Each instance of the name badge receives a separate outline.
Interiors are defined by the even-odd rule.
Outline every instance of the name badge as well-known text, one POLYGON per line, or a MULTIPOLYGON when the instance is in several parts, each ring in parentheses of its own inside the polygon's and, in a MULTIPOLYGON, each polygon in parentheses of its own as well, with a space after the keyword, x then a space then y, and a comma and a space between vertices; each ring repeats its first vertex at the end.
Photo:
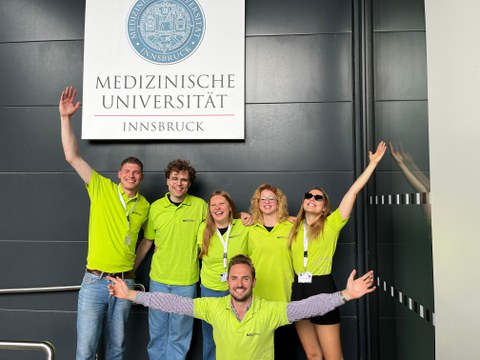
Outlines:
POLYGON ((312 281, 312 273, 308 272, 306 272, 298 274, 298 282, 301 283, 311 283, 312 281))
POLYGON ((220 281, 222 282, 226 282, 227 280, 227 273, 225 272, 226 273, 222 273, 220 276, 220 281))
POLYGON ((128 233, 125 237, 125 245, 130 246, 131 242, 131 238, 129 234, 128 233))

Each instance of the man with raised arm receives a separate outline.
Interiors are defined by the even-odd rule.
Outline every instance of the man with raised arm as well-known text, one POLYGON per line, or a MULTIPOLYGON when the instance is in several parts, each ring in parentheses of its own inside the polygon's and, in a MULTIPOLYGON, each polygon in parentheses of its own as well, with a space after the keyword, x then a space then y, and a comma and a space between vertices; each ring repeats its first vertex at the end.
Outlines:
POLYGON ((149 202, 137 192, 143 177, 143 163, 135 157, 129 157, 123 160, 117 175, 119 179, 118 184, 100 175, 81 157, 72 125, 72 117, 80 106, 80 102, 75 102, 76 90, 68 86, 62 93, 59 103, 62 143, 66 159, 85 183, 90 200, 90 209, 87 262, 85 273, 79 294, 78 303, 76 360, 95 360, 103 323, 105 319, 106 347, 106 360, 123 359, 125 328, 131 305, 130 301, 110 297, 106 288, 108 283, 107 276, 123 279, 126 287, 134 288, 134 273, 135 249, 139 231, 148 217, 149 202))
POLYGON ((138 292, 130 289, 121 278, 108 277, 113 283, 108 286, 111 295, 123 299, 134 301, 145 306, 167 312, 192 316, 206 321, 212 325, 218 360, 243 360, 274 359, 274 349, 273 334, 275 329, 284 325, 309 317, 324 314, 344 304, 348 301, 358 298, 375 290, 373 283, 373 270, 355 280, 355 269, 348 278, 346 289, 330 294, 321 294, 299 301, 289 302, 273 302, 267 301, 253 295, 252 290, 255 285, 255 270, 249 257, 245 255, 236 255, 229 263, 227 280, 230 294, 222 298, 199 298, 193 299, 157 292, 138 292))

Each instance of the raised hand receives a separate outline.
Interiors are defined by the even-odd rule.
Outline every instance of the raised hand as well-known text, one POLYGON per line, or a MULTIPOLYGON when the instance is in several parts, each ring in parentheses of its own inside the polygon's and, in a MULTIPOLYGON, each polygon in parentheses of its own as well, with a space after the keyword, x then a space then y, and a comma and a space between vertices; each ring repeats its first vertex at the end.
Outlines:
POLYGON ((80 103, 78 100, 75 104, 75 98, 77 90, 70 86, 65 89, 61 94, 59 102, 59 108, 60 116, 72 116, 76 112, 80 105, 80 103))
POLYGON ((356 274, 356 270, 353 270, 350 275, 348 279, 346 289, 342 293, 347 300, 357 299, 368 293, 372 292, 377 288, 373 284, 373 271, 370 271, 365 274, 357 279, 353 280, 356 274))
POLYGON ((373 152, 369 151, 369 156, 370 162, 373 162, 377 164, 379 163, 386 151, 387 147, 386 143, 383 141, 381 141, 378 145, 375 153, 371 153, 373 152))

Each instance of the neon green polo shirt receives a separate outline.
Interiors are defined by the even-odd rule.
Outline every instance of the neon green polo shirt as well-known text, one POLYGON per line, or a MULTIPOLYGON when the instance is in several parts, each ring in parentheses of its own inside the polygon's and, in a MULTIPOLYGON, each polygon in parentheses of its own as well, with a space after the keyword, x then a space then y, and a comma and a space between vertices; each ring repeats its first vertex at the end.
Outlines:
POLYGON ((272 301, 290 301, 291 297, 291 287, 294 277, 291 252, 288 245, 288 239, 292 224, 287 220, 276 224, 274 228, 269 232, 262 224, 256 223, 250 227, 248 238, 248 254, 251 258, 256 271, 256 285, 254 289, 254 294, 264 299, 272 301))
MULTIPOLYGON (((348 221, 349 218, 342 220, 338 209, 329 215, 325 221, 324 228, 319 237, 313 240, 309 239, 308 248, 308 261, 306 270, 317 276, 331 274, 333 258, 336 248, 339 235, 341 230, 348 221)), ((295 240, 292 244, 292 251, 294 268, 296 275, 305 271, 303 259, 304 249, 304 223, 302 222, 299 227, 297 235, 295 240)))
POLYGON ((134 265, 136 244, 139 231, 148 217, 149 203, 144 197, 137 192, 136 196, 130 200, 122 188, 109 179, 93 171, 90 181, 86 186, 90 199, 89 238, 88 245, 87 268, 107 272, 120 272, 132 270, 134 265), (129 229, 125 211, 119 197, 118 188, 126 204, 128 212, 139 199, 134 209, 129 215, 130 225, 129 229), (128 231, 130 236, 130 244, 126 238, 128 231))
POLYGON ((239 322, 231 306, 231 298, 229 294, 228 296, 220 298, 198 298, 194 299, 194 317, 205 320, 213 326, 213 335, 216 346, 216 359, 221 360, 274 360, 274 338, 273 333, 275 329, 289 323, 286 312, 287 302, 270 302, 254 296, 252 303, 241 322, 239 322))
MULTIPOLYGON (((210 240, 208 254, 202 257, 202 266, 200 276, 202 285, 209 289, 217 291, 224 291, 228 290, 227 282, 221 282, 220 279, 222 273, 226 273, 227 269, 223 265, 223 259, 224 247, 216 231, 210 240)), ((227 266, 231 258, 238 254, 246 254, 247 250, 247 245, 248 227, 243 226, 242 221, 238 219, 233 219, 232 225, 228 241, 227 254, 227 266)), ((200 250, 203 243, 203 235, 206 225, 204 221, 200 226, 197 237, 197 243, 200 250)), ((222 235, 226 241, 226 233, 222 235)))
POLYGON ((171 203, 167 194, 152 204, 144 236, 148 239, 154 240, 156 249, 153 255, 150 274, 152 280, 166 284, 187 286, 198 282, 199 275, 198 252, 196 240, 199 226, 206 217, 207 205, 205 201, 195 196, 187 195, 182 203, 178 206, 171 203))

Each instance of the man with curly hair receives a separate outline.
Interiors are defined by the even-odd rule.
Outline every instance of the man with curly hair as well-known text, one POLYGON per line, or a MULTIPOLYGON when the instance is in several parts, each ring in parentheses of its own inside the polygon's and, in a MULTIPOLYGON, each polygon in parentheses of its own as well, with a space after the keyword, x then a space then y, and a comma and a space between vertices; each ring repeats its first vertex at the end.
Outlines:
MULTIPOLYGON (((196 238, 199 226, 206 217, 207 205, 205 201, 187 193, 196 176, 196 171, 188 161, 179 159, 170 162, 165 170, 166 182, 168 190, 164 197, 154 202, 151 207, 149 218, 143 239, 138 248, 135 264, 136 269, 154 243, 155 251, 153 255, 150 273, 150 291, 168 293, 190 298, 196 298, 196 289, 199 278, 198 252, 196 238)), ((193 327, 193 318, 188 316, 167 313, 159 310, 149 309, 149 326, 150 340, 148 346, 148 352, 151 360, 158 359, 176 360, 185 358, 190 346, 193 327)))

